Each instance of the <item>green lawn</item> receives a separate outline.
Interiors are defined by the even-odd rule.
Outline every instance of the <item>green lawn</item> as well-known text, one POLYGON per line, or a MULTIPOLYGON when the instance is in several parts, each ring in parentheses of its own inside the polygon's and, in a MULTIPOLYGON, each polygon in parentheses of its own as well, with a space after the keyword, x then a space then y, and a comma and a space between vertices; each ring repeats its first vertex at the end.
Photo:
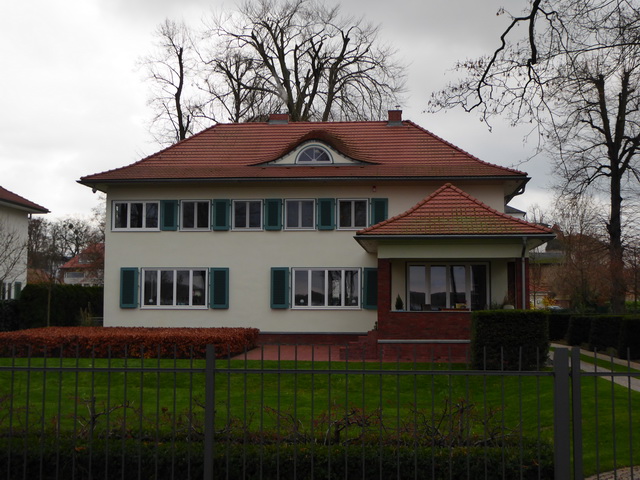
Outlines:
MULTIPOLYGON (((440 365, 319 362, 218 361, 217 368, 228 370, 216 374, 216 429, 218 439, 253 435, 272 430, 287 438, 358 439, 372 438, 380 434, 395 441, 406 441, 414 431, 447 443, 462 440, 476 434, 496 439, 505 434, 521 435, 533 440, 553 441, 553 409, 552 378, 548 376, 466 376, 463 368, 440 365), (423 370, 436 369, 435 373, 418 373, 423 370), (400 375, 394 373, 396 368, 402 369, 400 375)), ((104 435, 108 431, 125 431, 134 436, 159 437, 191 435, 195 438, 203 433, 204 374, 187 369, 204 369, 204 360, 130 360, 82 359, 47 359, 47 372, 0 372, 0 430, 39 432, 43 429, 50 434, 74 435, 81 439, 104 435), (65 367, 128 368, 122 372, 59 372, 56 367, 65 367), (140 367, 147 369, 160 367, 161 372, 131 370, 140 367), (177 373, 165 369, 179 369, 177 373)), ((601 379, 587 378, 582 383, 585 474, 613 469, 615 444, 616 465, 629 465, 630 432, 640 432, 640 420, 632 412, 640 402, 640 395, 601 379)), ((636 438, 633 463, 640 464, 640 449, 636 438)), ((30 366, 43 367, 43 359, 30 359, 30 366)), ((27 366, 27 359, 15 359, 15 366, 27 366)), ((12 359, 0 359, 0 366, 11 366, 12 359)))

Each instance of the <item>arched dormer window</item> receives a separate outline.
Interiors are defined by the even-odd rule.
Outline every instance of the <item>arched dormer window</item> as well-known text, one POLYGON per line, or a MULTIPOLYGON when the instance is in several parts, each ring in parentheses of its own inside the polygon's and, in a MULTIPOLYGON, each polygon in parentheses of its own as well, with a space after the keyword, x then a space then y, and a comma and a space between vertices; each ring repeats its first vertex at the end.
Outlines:
POLYGON ((300 151, 296 158, 296 164, 329 164, 333 162, 331 155, 326 149, 320 146, 316 145, 306 147, 300 151))

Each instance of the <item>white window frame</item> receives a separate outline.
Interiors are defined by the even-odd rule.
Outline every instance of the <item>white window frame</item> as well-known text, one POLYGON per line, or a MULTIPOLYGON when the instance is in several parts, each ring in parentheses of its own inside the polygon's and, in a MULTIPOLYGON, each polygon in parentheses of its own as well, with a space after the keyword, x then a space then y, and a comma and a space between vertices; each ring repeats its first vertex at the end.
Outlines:
POLYGON ((112 203, 112 209, 111 213, 112 221, 112 231, 160 231, 160 202, 156 200, 152 201, 146 200, 131 200, 127 201, 115 200, 112 203), (131 204, 143 204, 142 227, 131 227, 131 204), (127 227, 116 227, 116 213, 118 204, 127 204, 127 227), (155 203, 157 212, 156 219, 156 227, 146 227, 147 220, 146 215, 147 205, 155 203))
MULTIPOLYGON (((444 308, 464 311, 468 311, 472 310, 471 299, 471 282, 472 278, 471 271, 471 266, 482 265, 486 267, 486 274, 485 281, 487 302, 490 298, 490 263, 486 262, 445 261, 440 262, 411 262, 407 264, 406 271, 406 307, 408 311, 422 311, 420 310, 412 310, 410 294, 411 290, 410 279, 410 268, 416 266, 425 268, 425 284, 426 288, 424 300, 430 300, 431 296, 431 268, 439 266, 445 267, 446 275, 446 287, 445 296, 446 300, 444 308), (456 306, 451 304, 451 288, 450 267, 461 266, 465 267, 465 297, 467 301, 465 308, 456 308, 456 306)), ((424 302, 429 305, 429 301, 424 302)))
POLYGON ((192 309, 203 310, 209 308, 209 268, 194 267, 182 268, 171 268, 159 267, 157 268, 143 268, 141 272, 141 279, 140 284, 141 294, 140 309, 192 309), (189 304, 177 304, 177 271, 189 271, 189 304), (173 272, 173 303, 169 305, 160 304, 161 298, 161 288, 162 284, 161 277, 161 272, 173 272), (205 273, 203 291, 204 297, 204 301, 202 305, 193 305, 193 299, 194 295, 193 274, 196 271, 205 273), (148 294, 146 290, 146 272, 156 272, 156 304, 147 304, 148 294))
POLYGON ((316 203, 315 199, 285 199, 284 212, 284 230, 316 230, 316 203), (302 210, 299 206, 304 202, 311 202, 312 206, 312 221, 310 227, 304 227, 300 226, 294 227, 288 225, 288 204, 293 203, 298 203, 299 208, 298 213, 298 221, 301 225, 302 215, 302 210))
POLYGON ((312 310, 360 310, 362 303, 362 268, 321 268, 317 267, 311 268, 303 268, 295 267, 291 269, 291 294, 292 298, 291 305, 291 309, 312 310), (312 272, 317 272, 319 271, 324 272, 324 287, 325 305, 312 305, 311 297, 312 293, 312 272), (341 305, 329 305, 329 271, 341 271, 340 290, 341 305), (304 271, 308 272, 308 280, 306 294, 309 301, 307 305, 296 303, 296 272, 304 271), (357 285, 355 291, 357 294, 357 304, 345 305, 346 299, 345 277, 345 272, 355 272, 357 275, 357 285))
POLYGON ((333 164, 333 157, 328 149, 318 144, 310 144, 304 146, 298 153, 296 156, 295 163, 299 165, 329 165, 333 164), (316 149, 322 151, 326 156, 327 160, 319 160, 315 159, 311 160, 301 160, 301 157, 305 156, 311 149, 316 149))
MULTIPOLYGON (((261 199, 240 199, 236 200, 232 200, 232 207, 231 211, 232 219, 232 230, 243 231, 259 231, 263 230, 264 222, 264 201, 261 199), (247 205, 254 202, 258 202, 260 205, 260 221, 258 227, 240 227, 236 226, 236 205, 243 203, 247 205)), ((246 216, 247 224, 249 223, 250 217, 250 212, 247 207, 246 216)))
POLYGON ((359 230, 365 228, 369 225, 369 199, 363 198, 356 198, 352 199, 344 198, 340 198, 336 200, 336 228, 339 230, 359 230), (344 202, 351 202, 351 213, 352 219, 351 226, 341 226, 340 209, 340 205, 344 202), (363 226, 354 226, 355 220, 355 202, 365 202, 365 220, 363 226))
POLYGON ((211 230, 211 200, 199 199, 201 200, 180 200, 180 231, 207 231, 211 230), (194 204, 193 221, 194 227, 184 227, 184 213, 183 209, 184 205, 189 203, 194 204), (207 227, 200 227, 196 226, 197 222, 198 215, 199 203, 207 203, 207 227))

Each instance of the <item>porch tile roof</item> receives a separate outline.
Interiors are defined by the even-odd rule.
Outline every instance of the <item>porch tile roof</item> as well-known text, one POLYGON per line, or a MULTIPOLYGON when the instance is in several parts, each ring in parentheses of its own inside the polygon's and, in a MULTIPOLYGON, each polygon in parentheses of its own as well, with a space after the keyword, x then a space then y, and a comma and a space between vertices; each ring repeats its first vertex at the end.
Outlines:
POLYGON ((26 210, 32 213, 49 213, 49 210, 10 191, 0 186, 0 203, 5 203, 14 205, 19 208, 26 210))
POLYGON ((483 203, 451 184, 447 183, 407 211, 382 222, 357 232, 357 236, 365 237, 370 236, 500 236, 553 235, 553 231, 548 228, 522 220, 500 212, 483 203))
POLYGON ((409 121, 393 126, 384 121, 361 121, 357 122, 295 122, 279 124, 253 123, 218 124, 172 146, 130 165, 112 170, 82 177, 79 182, 91 186, 103 182, 189 180, 262 179, 359 178, 442 178, 496 177, 524 182, 527 173, 482 161, 409 121), (271 163, 289 153, 305 141, 316 140, 326 144, 357 163, 346 165, 307 166, 297 165, 279 165, 271 163))

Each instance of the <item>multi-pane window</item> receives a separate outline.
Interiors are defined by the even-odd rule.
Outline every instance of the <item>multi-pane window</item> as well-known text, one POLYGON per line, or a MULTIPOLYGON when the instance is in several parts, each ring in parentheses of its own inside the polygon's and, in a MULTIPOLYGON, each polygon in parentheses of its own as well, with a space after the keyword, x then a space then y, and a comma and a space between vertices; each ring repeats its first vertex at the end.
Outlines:
POLYGON ((298 155, 296 159, 296 163, 300 164, 319 163, 332 163, 332 158, 328 151, 321 147, 317 146, 310 146, 303 149, 298 155))
POLYGON ((293 308, 360 308, 360 269, 302 269, 294 268, 293 273, 293 308))
POLYGON ((150 307, 206 307, 206 303, 207 269, 143 269, 143 283, 142 288, 143 306, 150 307))
POLYGON ((233 200, 233 229, 262 229, 262 200, 233 200))
POLYGON ((285 229, 315 229, 315 200, 285 200, 285 229))
POLYGON ((208 230, 210 227, 210 201, 181 201, 181 229, 204 229, 208 230))
POLYGON ((363 228, 367 226, 367 214, 368 200, 348 200, 340 199, 338 202, 338 228, 345 229, 350 229, 363 228))
POLYGON ((486 308, 488 295, 487 264, 434 264, 432 265, 410 265, 408 271, 409 309, 415 311, 430 310, 446 308, 479 310, 486 308))
POLYGON ((113 229, 158 229, 159 206, 159 202, 155 201, 145 202, 130 201, 124 202, 117 201, 113 203, 113 229))

